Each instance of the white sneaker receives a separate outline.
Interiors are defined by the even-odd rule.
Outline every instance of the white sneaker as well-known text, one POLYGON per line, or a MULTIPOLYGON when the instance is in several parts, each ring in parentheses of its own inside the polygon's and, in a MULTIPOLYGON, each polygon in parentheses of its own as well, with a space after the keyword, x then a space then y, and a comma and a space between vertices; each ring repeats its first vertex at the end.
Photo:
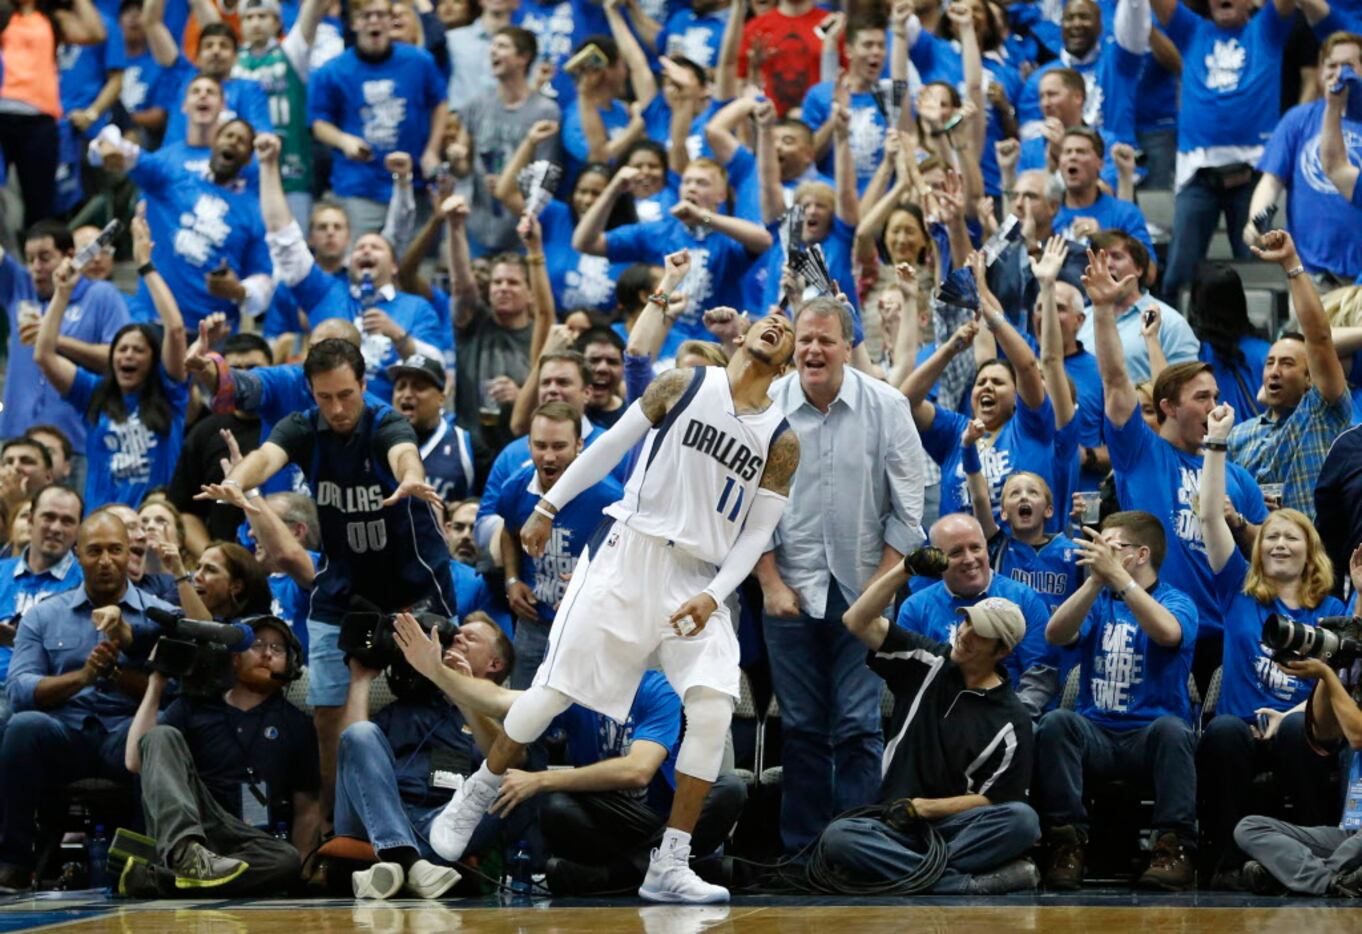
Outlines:
POLYGON ((498 788, 482 779, 474 772, 462 785, 442 811, 438 814, 432 823, 429 837, 432 848, 443 859, 452 862, 461 858, 479 822, 497 796, 498 788))
POLYGON ((675 847, 666 852, 653 848, 647 873, 639 892, 640 897, 652 901, 674 903, 707 904, 729 901, 729 891, 723 887, 705 882, 691 868, 689 863, 690 849, 689 845, 675 847))
POLYGON ((365 870, 352 873, 352 887, 355 898, 388 899, 397 893, 404 883, 404 871, 398 863, 380 862, 365 870))
POLYGON ((406 873, 405 891, 416 897, 428 899, 437 899, 460 881, 461 874, 451 867, 438 866, 425 860, 417 860, 406 873))

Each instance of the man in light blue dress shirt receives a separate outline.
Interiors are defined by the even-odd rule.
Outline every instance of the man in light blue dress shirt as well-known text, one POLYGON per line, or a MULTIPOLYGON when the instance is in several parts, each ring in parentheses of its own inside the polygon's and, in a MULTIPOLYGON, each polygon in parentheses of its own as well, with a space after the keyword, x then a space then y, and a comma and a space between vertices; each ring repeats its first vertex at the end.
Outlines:
POLYGON ((34 865, 34 820, 43 794, 61 791, 67 783, 89 777, 129 779, 124 763, 124 739, 147 682, 137 660, 145 658, 160 629, 144 615, 149 607, 172 608, 132 586, 128 578, 129 539, 123 522, 109 511, 98 511, 81 523, 76 548, 84 579, 83 587, 50 597, 27 611, 18 630, 6 688, 15 710, 0 747, 0 893, 27 890, 34 865))
POLYGON ((796 375, 777 380, 770 392, 798 436, 803 453, 786 510, 771 545, 755 569, 763 589, 765 634, 775 691, 782 711, 784 769, 781 832, 786 851, 795 852, 817 836, 835 815, 877 799, 883 745, 880 720, 881 681, 864 665, 865 650, 841 623, 842 614, 870 582, 922 542, 921 520, 926 459, 906 399, 899 391, 850 367, 852 323, 848 310, 832 298, 815 298, 796 314, 796 375))

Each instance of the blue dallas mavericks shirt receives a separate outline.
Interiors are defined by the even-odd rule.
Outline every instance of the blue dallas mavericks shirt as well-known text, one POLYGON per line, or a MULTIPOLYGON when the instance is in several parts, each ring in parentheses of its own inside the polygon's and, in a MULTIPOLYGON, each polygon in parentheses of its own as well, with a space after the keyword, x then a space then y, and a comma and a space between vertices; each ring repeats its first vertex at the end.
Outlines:
POLYGON ((426 478, 445 502, 457 502, 471 497, 475 486, 475 458, 472 437, 468 431, 457 426, 452 415, 446 413, 433 431, 423 438, 418 434, 418 447, 426 473, 426 478))
POLYGON ((655 743, 669 751, 647 788, 621 793, 639 798, 658 814, 669 812, 675 785, 675 767, 682 720, 681 701, 662 674, 655 670, 647 670, 641 679, 626 722, 620 723, 575 703, 555 719, 549 729, 564 729, 567 739, 567 759, 573 767, 579 768, 612 758, 627 756, 634 742, 645 741, 655 743))
MULTIPOLYGON (((179 303, 188 333, 196 332, 201 319, 213 312, 223 312, 235 326, 240 312, 235 302, 209 294, 205 277, 224 262, 242 279, 256 273, 273 274, 256 193, 250 187, 245 177, 238 176, 224 187, 186 168, 173 148, 153 153, 142 153, 128 174, 146 196, 147 219, 156 241, 151 258, 179 303)), ((134 320, 152 322, 158 320, 144 281, 128 304, 134 320)))
MULTIPOLYGON (((592 486, 576 497, 556 515, 543 555, 537 558, 522 555, 519 574, 522 580, 534 593, 540 621, 551 625, 568 583, 563 577, 572 573, 580 553, 603 520, 603 508, 623 498, 623 488, 614 478, 607 476, 604 480, 592 486)), ((505 520, 505 528, 515 535, 529 518, 543 494, 535 466, 531 464, 511 476, 501 488, 495 511, 505 520)))
POLYGON ((1082 582, 1082 574, 1076 562, 1077 549, 1074 541, 1064 534, 1054 534, 1038 548, 1019 541, 1003 530, 989 542, 993 569, 1004 577, 1024 584, 1036 592, 1051 613, 1079 588, 1082 582))
MULTIPOLYGON (((311 326, 335 318, 351 320, 358 328, 365 309, 352 284, 322 270, 315 262, 307 275, 290 289, 301 311, 308 315, 311 326)), ((397 291, 389 284, 376 292, 373 308, 386 313, 401 328, 415 339, 442 349, 449 342, 448 337, 442 338, 437 314, 429 301, 418 296, 397 291)), ((361 326, 361 352, 365 360, 367 387, 370 393, 386 402, 391 402, 393 384, 387 374, 387 367, 401 362, 401 355, 390 338, 381 334, 364 332, 361 326)))
MULTIPOLYGON (((1105 434, 1115 475, 1118 500, 1123 509, 1139 509, 1157 516, 1163 524, 1167 538, 1167 551, 1160 570, 1160 579, 1192 599, 1199 612, 1198 630, 1204 634, 1219 635, 1222 629, 1221 604, 1212 590, 1212 576, 1206 555, 1199 513, 1199 494, 1204 457, 1183 452, 1148 429, 1137 407, 1121 429, 1106 419, 1105 434)), ((1252 524, 1262 524, 1267 514, 1262 494, 1253 478, 1237 464, 1226 463, 1228 493, 1236 509, 1252 524)))
POLYGON ((85 417, 88 428, 85 452, 88 464, 84 495, 86 514, 108 503, 117 502, 135 506, 151 488, 170 484, 183 440, 185 414, 189 393, 189 382, 175 382, 160 365, 146 378, 159 380, 169 404, 170 424, 166 433, 154 433, 141 421, 139 392, 122 396, 127 416, 116 422, 104 411, 95 412, 93 419, 87 414, 91 399, 102 381, 113 377, 100 376, 79 366, 72 385, 65 397, 66 401, 85 417))
POLYGON ((1213 582, 1224 620, 1224 649, 1221 692, 1215 712, 1249 720, 1259 707, 1285 711, 1307 699, 1313 690, 1314 682, 1297 679, 1278 668, 1261 640, 1263 625, 1269 615, 1277 614, 1312 626, 1320 616, 1346 615, 1346 608, 1339 599, 1329 594, 1316 608, 1291 608, 1278 598, 1265 605, 1242 591, 1249 568, 1248 563, 1236 548, 1213 582))
POLYGON ((539 217, 547 268, 555 300, 559 308, 571 309, 584 308, 602 312, 612 311, 616 304, 616 282, 629 263, 613 263, 606 257, 577 252, 571 248, 571 238, 575 224, 570 207, 561 200, 549 200, 539 217))
POLYGON ((286 451, 291 462, 302 468, 316 499, 323 540, 323 561, 313 585, 310 619, 337 623, 349 608, 351 596, 361 597, 389 612, 429 599, 431 611, 448 617, 456 616, 456 602, 449 567, 451 557, 431 505, 410 496, 387 508, 382 503, 399 485, 388 464, 388 452, 399 443, 416 443, 415 433, 406 419, 384 404, 367 404, 356 428, 344 437, 328 428, 315 407, 291 414, 276 425, 268 440, 286 451))
MULTIPOLYGON (((888 125, 888 107, 892 97, 887 82, 877 82, 875 91, 849 94, 851 116, 849 141, 854 164, 858 193, 863 192, 882 160, 884 141, 888 125)), ((815 130, 826 122, 831 112, 834 83, 829 80, 810 85, 803 102, 801 120, 815 130)), ((818 163, 820 170, 829 175, 834 173, 834 144, 818 163)))
MULTIPOLYGON (((186 138, 187 118, 182 109, 187 87, 200 72, 196 66, 182 56, 174 64, 160 72, 152 93, 158 105, 166 110, 168 118, 163 142, 167 144, 181 142, 186 138)), ((274 131, 267 96, 258 82, 248 79, 230 77, 221 82, 224 97, 223 122, 239 118, 249 123, 257 134, 274 131)))
POLYGON ((1125 602, 1114 598, 1105 587, 1090 610, 1073 645, 1081 656, 1080 687, 1075 712, 1103 728, 1119 731, 1143 728, 1164 715, 1190 721, 1190 702, 1187 688, 1198 628, 1198 608, 1187 595, 1160 580, 1149 594, 1176 618, 1182 630, 1182 639, 1177 647, 1163 647, 1150 640, 1125 602))
POLYGON ((1137 85, 1144 69, 1144 56, 1130 52, 1120 45, 1111 34, 1111 22, 1104 8, 1104 33, 1085 61, 1074 59, 1066 53, 1032 71, 1025 83, 1016 107, 1016 117, 1025 134, 1028 124, 1044 122, 1039 100, 1039 90, 1042 77, 1051 70, 1067 66, 1083 77, 1086 88, 1083 116, 1084 122, 1119 141, 1136 144, 1135 102, 1137 85))
MULTIPOLYGON (((1056 488, 1054 445, 1055 432, 1053 407, 1047 395, 1039 408, 1030 409, 1018 394, 1014 413, 997 433, 991 446, 978 445, 983 473, 989 487, 990 501, 997 516, 1003 482, 1008 475, 1019 469, 1031 470, 1044 478, 1052 491, 1056 488)), ((924 450, 941 467, 941 515, 957 512, 973 512, 961 458, 961 437, 971 417, 936 405, 932 425, 920 433, 924 450)))
POLYGON ((1035 591, 1025 584, 994 573, 985 591, 971 597, 953 595, 942 580, 914 592, 902 605, 895 624, 943 644, 952 645, 956 630, 964 618, 955 611, 972 605, 987 597, 1000 597, 1010 600, 1020 608, 1026 620, 1026 634, 1023 640, 1005 659, 1004 663, 1014 687, 1018 686, 1022 673, 1039 665, 1057 666, 1057 652, 1045 641, 1045 627, 1051 614, 1045 603, 1035 591))
MULTIPOLYGON (((418 156, 426 147, 433 108, 444 105, 447 87, 431 55, 425 50, 394 41, 390 53, 379 62, 365 61, 354 47, 346 50, 313 74, 308 83, 308 124, 323 120, 369 143, 374 155, 368 162, 354 162, 337 153, 333 158, 331 185, 337 197, 361 197, 386 203, 391 195, 391 175, 383 167, 385 155, 399 151, 418 156)), ((418 165, 415 170, 417 188, 424 186, 418 165)))
MULTIPOLYGON (((28 549, 18 556, 0 561, 0 622, 13 624, 15 618, 51 595, 75 588, 83 583, 83 572, 72 551, 45 572, 33 573, 27 565, 28 549)), ((6 679, 12 650, 11 646, 0 646, 0 685, 6 679)))
POLYGON ((1280 17, 1273 3, 1266 3, 1244 26, 1233 30, 1222 29, 1178 3, 1165 31, 1181 53, 1184 66, 1178 120, 1178 151, 1180 155, 1211 147, 1259 147, 1271 136, 1280 114, 1281 63, 1284 48, 1293 28, 1294 14, 1280 17))

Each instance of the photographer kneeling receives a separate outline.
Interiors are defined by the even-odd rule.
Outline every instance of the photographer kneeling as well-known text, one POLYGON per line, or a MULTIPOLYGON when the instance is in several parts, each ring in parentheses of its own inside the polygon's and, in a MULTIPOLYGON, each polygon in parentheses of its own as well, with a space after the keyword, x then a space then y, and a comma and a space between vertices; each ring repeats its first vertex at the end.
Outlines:
MULTIPOLYGON (((392 640, 392 617, 375 614, 353 614, 369 617, 367 633, 349 616, 341 624, 340 647, 349 654, 350 681, 340 740, 334 823, 337 835, 370 840, 380 862, 351 876, 354 897, 386 899, 402 891, 413 897, 437 899, 461 880, 455 868, 430 862, 439 859, 429 841, 431 825, 464 779, 481 763, 482 751, 490 748, 500 728, 468 708, 450 704, 431 682, 410 668, 392 640), (396 700, 369 720, 369 700, 371 683, 385 670, 396 700)), ((514 650, 506 634, 485 613, 467 614, 459 627, 440 619, 443 666, 498 685, 508 677, 514 662, 514 650)), ((477 853, 496 841, 501 821, 490 814, 482 820, 468 852, 477 853)))
MULTIPOLYGON (((1358 698, 1362 693, 1362 627, 1355 617, 1341 635, 1313 627, 1295 627, 1309 632, 1317 641, 1340 643, 1326 658, 1308 657, 1278 663, 1281 670, 1296 678, 1317 680, 1306 707, 1305 734, 1313 753, 1325 757, 1335 757, 1344 741, 1353 749, 1351 769, 1347 777, 1348 794, 1341 827, 1301 826, 1262 816, 1246 816, 1235 828, 1234 841, 1250 858, 1241 870, 1242 882, 1258 894, 1298 893, 1334 897, 1362 898, 1362 814, 1357 790, 1362 780, 1362 711, 1358 698), (1346 669, 1341 674, 1333 665, 1346 669)), ((1350 570, 1362 570, 1362 545, 1351 555, 1350 570)))
POLYGON ((1038 869, 1022 856, 1040 837, 1038 816, 1024 801, 1031 774, 1033 739, 1030 717, 1013 690, 1003 662, 1027 634, 1023 612, 1009 599, 990 597, 955 611, 963 617, 951 647, 892 624, 881 614, 909 575, 902 565, 872 582, 843 617, 845 626, 871 651, 866 663, 885 681, 895 698, 880 797, 885 804, 882 816, 856 816, 837 819, 820 836, 816 855, 831 865, 834 886, 844 879, 850 891, 864 891, 873 884, 892 885, 916 876, 910 890, 940 893, 993 894, 1036 888, 1038 869), (945 852, 932 854, 924 839, 940 839, 945 852), (928 871, 935 858, 944 861, 935 880, 928 871))
POLYGON ((164 638, 152 655, 153 674, 128 736, 125 751, 127 769, 142 776, 143 806, 151 839, 119 830, 112 849, 129 857, 119 878, 118 893, 133 897, 167 898, 188 890, 215 888, 214 894, 248 895, 282 892, 298 880, 301 869, 300 853, 312 850, 320 824, 318 751, 315 731, 309 718, 283 697, 285 686, 301 674, 301 647, 286 622, 271 616, 254 616, 220 630, 248 628, 253 637, 230 656, 230 677, 225 679, 223 649, 205 647, 200 636, 189 672, 175 665, 183 693, 158 717, 161 697, 168 680, 164 638), (291 826, 293 844, 275 838, 270 831, 281 825, 291 826))

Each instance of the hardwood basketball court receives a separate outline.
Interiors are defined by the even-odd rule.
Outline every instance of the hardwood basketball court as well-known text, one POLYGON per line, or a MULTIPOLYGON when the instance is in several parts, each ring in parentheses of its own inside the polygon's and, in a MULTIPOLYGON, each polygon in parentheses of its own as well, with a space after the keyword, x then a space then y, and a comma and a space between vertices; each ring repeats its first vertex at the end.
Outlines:
POLYGON ((541 900, 505 906, 495 900, 358 902, 346 900, 216 900, 124 902, 88 893, 55 893, 0 901, 0 932, 41 929, 98 934, 296 934, 303 932, 405 934, 556 932, 560 934, 810 934, 823 931, 970 934, 978 932, 1041 932, 1055 934, 1138 931, 1148 934, 1216 934, 1238 932, 1306 934, 1362 931, 1362 902, 1270 899, 1217 893, 1162 896, 1101 889, 1072 896, 1003 897, 985 901, 942 897, 847 900, 814 898, 740 897, 730 906, 682 907, 648 905, 634 901, 541 900))

